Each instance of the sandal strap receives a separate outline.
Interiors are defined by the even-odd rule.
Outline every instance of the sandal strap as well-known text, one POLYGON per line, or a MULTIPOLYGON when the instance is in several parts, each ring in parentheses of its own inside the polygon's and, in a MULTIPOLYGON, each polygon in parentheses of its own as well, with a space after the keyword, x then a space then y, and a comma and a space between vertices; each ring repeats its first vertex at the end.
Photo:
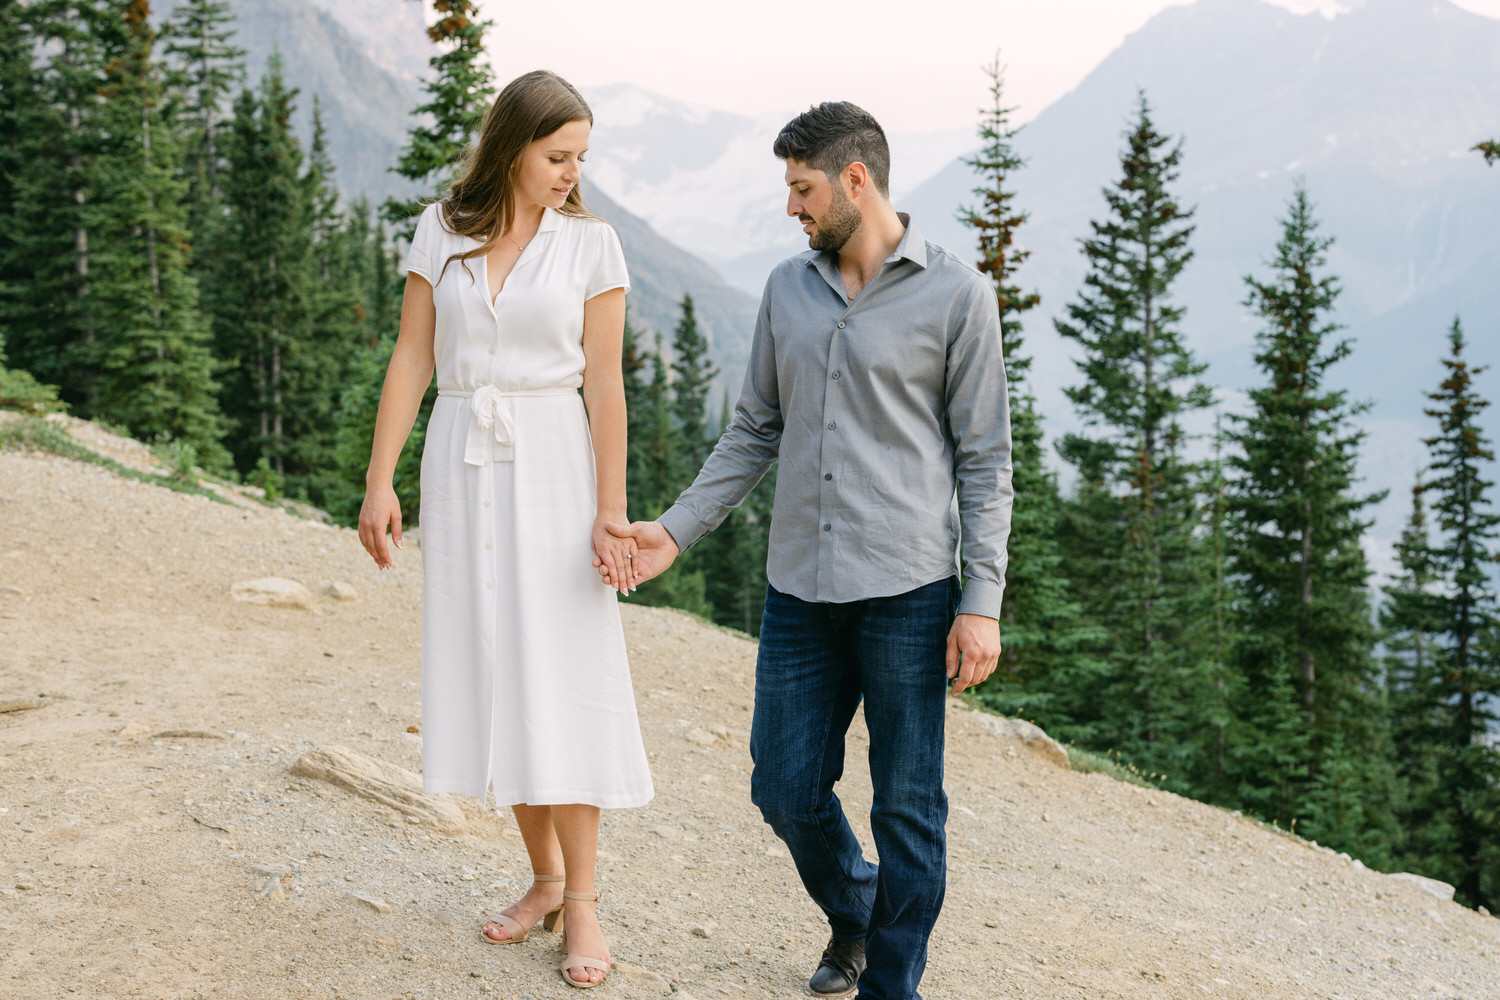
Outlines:
POLYGON ((561 882, 565 881, 565 874, 534 874, 533 879, 534 883, 540 883, 561 882))
POLYGON ((573 900, 598 902, 602 897, 602 892, 598 890, 587 892, 580 892, 564 888, 563 893, 564 898, 573 900))
POLYGON ((580 955, 568 954, 561 963, 560 968, 565 974, 568 969, 576 967, 588 968, 607 973, 610 971, 610 963, 605 960, 580 955))
MULTIPOLYGON (((488 918, 487 923, 498 923, 511 934, 509 940, 519 940, 518 935, 524 936, 529 930, 510 916, 502 913, 498 913, 488 918)), ((497 942, 501 939, 491 939, 497 942)))

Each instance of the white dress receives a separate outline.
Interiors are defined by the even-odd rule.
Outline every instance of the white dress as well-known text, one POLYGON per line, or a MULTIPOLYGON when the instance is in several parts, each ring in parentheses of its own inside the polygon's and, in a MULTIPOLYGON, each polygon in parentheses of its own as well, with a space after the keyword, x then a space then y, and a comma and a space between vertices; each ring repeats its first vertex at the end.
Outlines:
POLYGON ((428 425, 421 475, 420 535, 424 566, 422 673, 423 770, 425 790, 483 796, 492 787, 497 805, 582 803, 611 808, 642 805, 654 795, 633 696, 616 593, 602 584, 592 561, 591 530, 597 509, 594 457, 582 398, 584 301, 600 293, 630 286, 619 239, 610 225, 549 210, 492 304, 484 257, 443 265, 449 256, 480 244, 446 231, 436 203, 422 213, 406 266, 432 284, 436 318, 434 347, 439 395, 428 425))

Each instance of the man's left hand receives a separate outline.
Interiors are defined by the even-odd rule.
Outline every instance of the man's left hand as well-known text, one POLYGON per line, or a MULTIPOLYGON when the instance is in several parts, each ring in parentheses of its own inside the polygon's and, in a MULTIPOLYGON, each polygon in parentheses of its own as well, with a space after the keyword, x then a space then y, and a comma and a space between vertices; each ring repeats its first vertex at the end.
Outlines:
POLYGON ((958 614, 947 639, 946 662, 947 676, 952 682, 952 693, 956 695, 983 682, 995 670, 1002 648, 999 623, 996 619, 974 614, 958 614))

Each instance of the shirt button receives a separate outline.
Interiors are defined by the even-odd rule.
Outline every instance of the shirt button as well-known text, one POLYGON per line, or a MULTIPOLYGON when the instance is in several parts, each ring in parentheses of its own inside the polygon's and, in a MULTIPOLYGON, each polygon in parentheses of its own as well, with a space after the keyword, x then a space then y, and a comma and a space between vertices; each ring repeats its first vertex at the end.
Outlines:
POLYGON ((487 351, 491 355, 496 355, 496 347, 492 347, 487 351))
POLYGON ((488 509, 491 505, 491 501, 488 499, 484 499, 482 506, 488 509))
POLYGON ((833 478, 831 474, 825 473, 824 477, 825 481, 829 481, 833 478))
POLYGON ((829 422, 827 425, 827 429, 832 430, 836 429, 836 422, 829 422))
POLYGON ((839 371, 834 371, 832 374, 832 379, 836 380, 840 379, 841 375, 839 371))
POLYGON ((838 329, 844 329, 846 325, 844 321, 839 321, 837 325, 838 329))
POLYGON ((823 526, 823 532, 827 532, 831 531, 831 524, 825 523, 823 526))
POLYGON ((492 542, 486 541, 483 547, 487 550, 492 550, 493 546, 492 542))
POLYGON ((492 590, 494 587, 493 581, 486 581, 486 589, 492 590))

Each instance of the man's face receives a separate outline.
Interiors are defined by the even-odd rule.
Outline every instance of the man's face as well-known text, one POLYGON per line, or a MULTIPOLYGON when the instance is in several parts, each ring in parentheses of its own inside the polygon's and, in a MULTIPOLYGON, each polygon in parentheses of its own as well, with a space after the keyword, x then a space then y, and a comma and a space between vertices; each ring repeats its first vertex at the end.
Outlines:
POLYGON ((785 177, 789 190, 787 213, 801 221, 811 249, 837 253, 858 230, 862 222, 862 215, 844 192, 841 179, 831 179, 821 171, 797 160, 787 159, 785 177))

